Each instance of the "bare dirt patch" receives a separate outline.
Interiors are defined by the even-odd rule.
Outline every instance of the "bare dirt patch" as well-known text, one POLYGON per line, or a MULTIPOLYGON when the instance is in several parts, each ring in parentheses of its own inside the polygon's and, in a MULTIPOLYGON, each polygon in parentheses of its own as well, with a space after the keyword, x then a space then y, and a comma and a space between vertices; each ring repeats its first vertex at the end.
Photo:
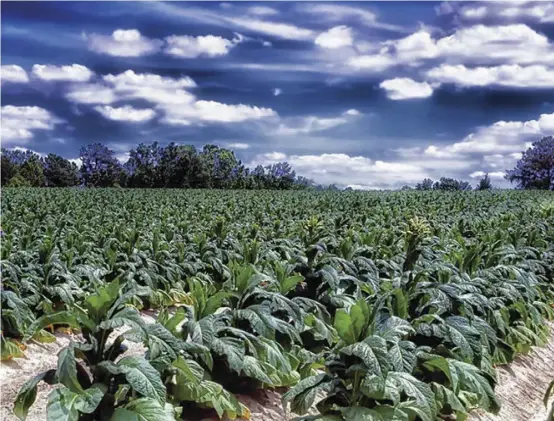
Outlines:
POLYGON ((542 401, 548 385, 554 378, 554 323, 549 323, 551 330, 550 340, 546 346, 539 348, 534 348, 532 352, 526 355, 520 356, 511 364, 497 369, 499 382, 495 390, 502 406, 501 411, 496 415, 490 414, 483 411, 475 411, 470 418, 471 421, 546 421, 546 409, 542 401))

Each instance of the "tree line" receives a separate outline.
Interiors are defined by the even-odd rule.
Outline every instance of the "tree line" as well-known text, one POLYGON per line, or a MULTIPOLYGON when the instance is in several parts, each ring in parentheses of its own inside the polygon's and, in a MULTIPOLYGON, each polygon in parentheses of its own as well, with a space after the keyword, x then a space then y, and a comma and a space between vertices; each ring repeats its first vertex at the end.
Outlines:
POLYGON ((190 145, 179 145, 172 143, 164 147, 155 142, 151 144, 140 144, 135 148, 130 150, 127 162, 123 164, 117 159, 114 151, 99 142, 82 147, 79 155, 81 166, 53 153, 43 157, 31 151, 2 149, 1 164, 1 186, 14 187, 69 187, 73 186, 96 187, 166 188, 281 189, 302 189, 316 185, 313 181, 297 175, 288 162, 280 162, 266 166, 259 165, 253 169, 249 169, 237 158, 232 150, 213 145, 205 145, 201 151, 190 145))
MULTIPOLYGON (((289 163, 281 162, 266 166, 259 165, 252 169, 248 168, 237 158, 232 150, 213 145, 205 145, 202 150, 197 150, 194 146, 171 143, 164 147, 155 142, 151 144, 141 144, 130 150, 127 162, 123 164, 117 159, 114 151, 100 143, 94 143, 80 148, 81 167, 62 157, 52 153, 42 157, 31 151, 19 149, 11 150, 1 149, 1 185, 8 187, 69 187, 73 186, 96 187, 166 188, 281 189, 302 189, 309 188, 331 190, 341 190, 335 185, 326 186, 316 185, 313 180, 297 175, 289 163)), ((535 189, 554 190, 554 136, 547 136, 533 143, 516 164, 515 168, 506 172, 505 178, 522 189, 535 189)), ((473 189, 467 181, 442 177, 437 181, 426 178, 415 186, 416 190, 463 191, 473 189)), ((476 190, 487 190, 492 188, 490 177, 486 173, 476 186, 476 190)), ((402 190, 413 189, 405 185, 402 190)))

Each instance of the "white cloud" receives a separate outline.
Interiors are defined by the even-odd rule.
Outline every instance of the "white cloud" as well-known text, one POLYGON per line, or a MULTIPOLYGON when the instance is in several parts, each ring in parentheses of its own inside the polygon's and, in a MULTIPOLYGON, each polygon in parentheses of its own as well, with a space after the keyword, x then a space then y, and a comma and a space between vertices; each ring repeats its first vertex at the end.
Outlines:
POLYGON ((531 21, 541 23, 547 23, 554 22, 554 3, 549 1, 534 2, 530 1, 517 1, 503 2, 500 1, 496 2, 487 2, 478 6, 470 3, 467 4, 461 3, 456 7, 443 9, 445 13, 456 13, 457 18, 466 21, 480 21, 486 19, 490 19, 508 21, 531 21))
POLYGON ((121 99, 142 99, 156 104, 169 105, 175 105, 190 104, 195 100, 195 96, 185 89, 196 87, 196 83, 188 76, 176 78, 164 77, 159 75, 146 73, 144 74, 137 74, 132 70, 128 70, 117 75, 109 74, 102 77, 103 81, 107 83, 115 96, 121 99))
POLYGON ((75 164, 79 168, 82 166, 82 162, 81 158, 76 158, 72 159, 68 159, 68 161, 75 164))
POLYGON ((273 8, 265 6, 252 6, 248 8, 248 13, 253 15, 264 16, 276 15, 279 14, 279 11, 273 8))
POLYGON ((119 90, 132 89, 143 87, 168 89, 193 88, 197 86, 193 79, 187 76, 176 78, 165 77, 159 75, 146 73, 142 74, 138 74, 131 70, 127 70, 117 75, 110 74, 103 76, 103 80, 109 83, 119 90))
POLYGON ((53 130, 56 125, 62 122, 48 111, 43 108, 35 106, 16 106, 8 105, 1 108, 1 135, 3 144, 16 144, 14 143, 24 144, 30 139, 34 137, 33 130, 53 130))
POLYGON ((231 144, 227 144, 227 147, 231 149, 244 150, 248 149, 250 146, 249 144, 245 143, 229 143, 231 144))
POLYGON ((426 73, 428 79, 440 83, 452 83, 461 86, 471 87, 472 86, 487 86, 491 85, 522 88, 554 88, 554 68, 549 68, 543 65, 521 66, 516 64, 491 67, 477 67, 469 68, 463 65, 451 65, 443 64, 439 67, 435 67, 426 73))
POLYGON ((437 157, 446 156, 458 156, 472 154, 476 154, 489 155, 494 153, 501 154, 517 153, 525 149, 527 142, 533 139, 538 140, 541 136, 554 134, 554 114, 542 114, 538 120, 532 120, 523 122, 519 121, 500 121, 486 127, 482 127, 459 142, 446 146, 439 147, 432 145, 425 150, 425 155, 437 157))
POLYGON ((89 49, 98 53, 114 56, 127 57, 136 57, 153 54, 159 51, 162 45, 162 41, 145 37, 136 29, 125 30, 123 29, 117 29, 110 35, 92 34, 84 36, 88 42, 89 49))
POLYGON ((426 82, 417 82, 408 78, 396 78, 381 82, 380 87, 385 90, 388 98, 394 100, 403 100, 421 98, 426 98, 432 95, 434 88, 426 82))
POLYGON ((327 31, 322 33, 315 38, 315 44, 323 48, 331 49, 335 49, 344 47, 351 46, 353 42, 352 32, 350 27, 342 25, 331 28, 327 31))
POLYGON ((1 65, 1 83, 9 82, 14 83, 25 83, 29 82, 29 78, 26 71, 20 66, 16 65, 1 65))
POLYGON ((357 116, 362 115, 360 114, 362 113, 355 109, 349 109, 343 113, 344 115, 353 116, 357 116))
MULTIPOLYGON (((501 171, 498 171, 494 172, 489 172, 488 175, 491 179, 503 179, 505 174, 505 173, 501 171)), ((474 178, 480 178, 484 177, 487 173, 483 171, 475 171, 469 175, 469 177, 474 178)))
POLYGON ((390 162, 375 160, 362 156, 350 156, 346 154, 338 153, 315 155, 292 155, 288 156, 279 152, 273 152, 256 156, 249 166, 253 167, 259 164, 266 166, 281 161, 288 161, 298 174, 312 179, 321 184, 336 184, 341 186, 356 185, 364 189, 387 188, 394 188, 408 183, 415 183, 429 175, 419 167, 410 163, 390 162))
POLYGON ((166 114, 164 121, 169 124, 180 125, 189 125, 198 122, 232 123, 250 120, 258 120, 278 115, 273 109, 241 104, 235 105, 224 104, 214 101, 199 100, 189 105, 177 108, 173 107, 165 108, 166 114))
POLYGON ((117 100, 115 93, 108 87, 98 84, 81 84, 77 85, 73 85, 65 95, 69 101, 81 104, 111 104, 117 100))
POLYGON ((265 21, 253 18, 232 17, 225 20, 232 24, 246 29, 253 32, 261 33, 279 38, 295 40, 311 40, 314 36, 314 31, 287 23, 265 21))
POLYGON ((116 108, 109 106, 97 106, 93 108, 106 118, 111 120, 118 121, 139 122, 143 122, 148 121, 155 117, 156 113, 153 109, 136 109, 128 105, 122 107, 116 108))
POLYGON ((34 64, 31 71, 36 78, 47 81, 60 81, 83 82, 87 82, 94 76, 94 72, 84 66, 77 64, 67 65, 63 66, 34 64))
POLYGON ((354 68, 378 72, 397 65, 418 66, 430 59, 442 58, 449 64, 517 64, 521 65, 540 64, 549 64, 554 62, 554 46, 545 35, 541 34, 524 24, 511 24, 513 25, 493 26, 476 25, 471 27, 457 29, 453 34, 435 40, 425 28, 404 38, 385 42, 373 48, 373 53, 350 58, 348 64, 354 68))
POLYGON ((283 91, 279 88, 275 88, 273 91, 273 95, 275 96, 279 96, 282 92, 283 91))
POLYGON ((173 35, 165 38, 166 44, 164 51, 165 53, 176 57, 189 58, 194 58, 202 56, 210 57, 214 57, 226 55, 235 45, 239 43, 241 39, 230 40, 217 36, 212 35, 200 36, 195 37, 186 35, 182 36, 173 35))

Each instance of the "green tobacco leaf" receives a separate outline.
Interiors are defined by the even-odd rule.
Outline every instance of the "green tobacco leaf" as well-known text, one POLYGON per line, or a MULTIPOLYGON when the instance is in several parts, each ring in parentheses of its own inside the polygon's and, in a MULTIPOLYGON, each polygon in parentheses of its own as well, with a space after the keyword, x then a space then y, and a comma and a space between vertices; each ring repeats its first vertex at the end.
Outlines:
POLYGON ((97 324, 104 318, 108 310, 118 297, 120 285, 118 279, 116 279, 108 284, 99 288, 95 294, 91 294, 86 298, 84 306, 88 311, 89 316, 92 317, 97 324))
POLYGON ((37 386, 39 382, 45 379, 45 377, 52 376, 55 374, 55 370, 48 370, 48 371, 41 373, 27 381, 23 385, 19 391, 14 403, 13 413, 21 420, 25 420, 27 416, 29 409, 35 401, 37 393, 37 386))
POLYGON ((142 357, 134 356, 123 357, 117 364, 106 361, 100 364, 109 371, 114 374, 124 374, 126 379, 134 390, 143 396, 158 400, 161 404, 165 404, 165 398, 166 390, 158 372, 149 362, 142 357))
POLYGON ((121 327, 126 326, 130 327, 134 329, 139 329, 143 331, 146 336, 145 323, 141 317, 139 312, 135 308, 129 307, 125 307, 120 311, 114 314, 110 319, 106 320, 99 324, 98 328, 102 330, 106 330, 115 329, 121 327))
POLYGON ((398 342, 407 335, 414 331, 414 330, 409 322, 405 320, 395 316, 391 316, 382 324, 377 328, 377 334, 382 337, 386 340, 392 343, 398 342))
POLYGON ((30 325, 23 339, 24 341, 28 341, 32 337, 38 332, 46 327, 50 325, 68 325, 70 328, 79 329, 81 326, 74 313, 67 311, 62 311, 54 314, 42 316, 30 325))
POLYGON ((186 318, 186 313, 184 308, 183 307, 179 307, 176 312, 163 323, 164 327, 169 331, 173 333, 174 333, 178 325, 183 322, 186 318))
POLYGON ((296 287, 298 283, 302 282, 304 279, 304 277, 300 275, 295 275, 297 276, 291 276, 285 279, 280 286, 280 290, 281 294, 285 295, 290 291, 296 287))
POLYGON ((269 385, 272 385, 272 381, 265 372, 266 370, 264 366, 256 358, 247 355, 243 357, 243 365, 242 370, 243 374, 247 376, 258 380, 269 385))
POLYGON ((363 300, 359 300, 364 302, 360 305, 358 303, 350 307, 350 315, 352 323, 352 328, 354 336, 354 340, 358 340, 363 339, 362 336, 367 321, 366 316, 363 311, 362 306, 366 302, 363 300))
POLYGON ((342 348, 340 352, 347 355, 355 356, 361 359, 370 373, 379 376, 383 376, 383 371, 381 365, 381 361, 383 361, 383 355, 386 355, 386 346, 382 349, 376 349, 367 343, 363 342, 359 342, 352 345, 342 348), (376 353, 380 353, 379 357, 376 353))
POLYGON ((336 312, 334 322, 334 326, 339 336, 346 344, 350 345, 355 343, 357 338, 353 327, 353 323, 350 315, 345 311, 340 309, 336 312))
POLYGON ((147 398, 141 398, 128 403, 125 407, 116 409, 110 420, 113 421, 174 421, 175 417, 172 411, 166 410, 165 405, 160 404, 159 400, 147 398))
POLYGON ((196 383, 200 382, 204 376, 204 371, 200 365, 196 361, 192 360, 185 359, 180 355, 172 364, 173 367, 177 368, 181 376, 183 376, 186 381, 196 383))
POLYGON ((186 343, 175 336, 163 326, 161 324, 155 323, 156 324, 145 325, 144 331, 142 330, 138 330, 139 335, 145 331, 147 335, 145 340, 149 353, 149 359, 155 359, 162 355, 168 355, 171 360, 175 359, 180 352, 186 348, 186 343))
POLYGON ((47 417, 47 421, 79 421, 79 413, 89 414, 93 413, 102 399, 105 392, 99 388, 95 387, 88 389, 82 393, 75 393, 64 387, 60 387, 52 391, 48 396, 47 417))
POLYGON ((323 373, 302 380, 296 385, 282 396, 283 402, 291 402, 291 409, 294 413, 303 414, 307 412, 313 405, 318 392, 323 391, 328 391, 333 384, 329 375, 323 373))
POLYGON ((367 408, 358 406, 350 406, 352 407, 341 408, 341 411, 344 421, 386 421, 379 412, 372 409, 367 408))
POLYGON ((408 373, 394 372, 390 372, 387 377, 386 381, 387 387, 387 393, 397 398, 400 397, 402 392, 413 400, 409 405, 410 410, 419 416, 422 421, 435 421, 437 412, 435 397, 432 391, 428 385, 416 379, 408 373))
POLYGON ((389 357, 394 370, 395 371, 404 371, 410 373, 412 372, 415 366, 417 361, 417 357, 415 353, 416 348, 415 344, 409 341, 400 341, 389 348, 389 357))
POLYGON ((61 383, 74 393, 82 393, 83 389, 77 378, 77 370, 73 342, 71 341, 69 345, 60 352, 58 356, 57 369, 57 374, 59 382, 61 383))

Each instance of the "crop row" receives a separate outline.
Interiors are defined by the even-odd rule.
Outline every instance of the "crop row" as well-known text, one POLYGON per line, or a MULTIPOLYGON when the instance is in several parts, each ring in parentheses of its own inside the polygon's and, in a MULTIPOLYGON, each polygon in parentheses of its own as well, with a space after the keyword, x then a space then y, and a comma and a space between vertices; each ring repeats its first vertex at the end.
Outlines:
POLYGON ((288 388, 283 398, 294 413, 303 414, 316 403, 319 415, 302 416, 302 420, 434 421, 438 419, 464 420, 473 407, 498 412, 499 404, 494 393, 496 365, 511 362, 517 354, 544 343, 549 334, 545 320, 554 318, 554 194, 547 192, 504 191, 451 193, 439 192, 264 192, 142 190, 8 189, 3 192, 2 281, 2 358, 21 357, 26 340, 55 341, 48 328, 59 326, 78 330, 82 334, 59 354, 58 367, 29 380, 21 390, 13 410, 22 420, 34 401, 38 382, 63 385, 50 393, 48 408, 49 419, 94 420, 171 420, 199 408, 212 408, 220 416, 249 418, 249 410, 233 396, 262 388, 288 388), (124 341, 142 342, 149 351, 143 356, 126 355, 124 341), (157 323, 146 325, 141 318, 139 309, 159 309, 157 323), (129 329, 114 338, 121 326, 129 329))

